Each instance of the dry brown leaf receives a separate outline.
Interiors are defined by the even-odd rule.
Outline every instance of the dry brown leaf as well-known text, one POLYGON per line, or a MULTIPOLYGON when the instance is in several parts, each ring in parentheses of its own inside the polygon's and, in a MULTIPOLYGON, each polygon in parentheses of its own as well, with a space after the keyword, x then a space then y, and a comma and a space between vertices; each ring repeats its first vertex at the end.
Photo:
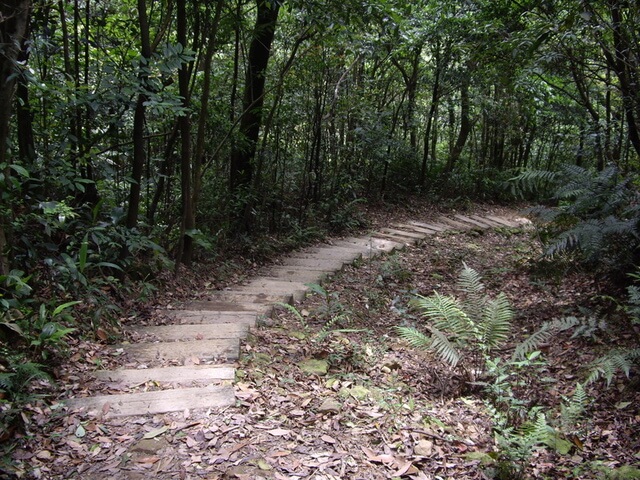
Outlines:
POLYGON ((337 440, 330 436, 325 434, 321 436, 321 439, 327 443, 331 444, 335 444, 337 440))
POLYGON ((278 429, 275 429, 269 430, 266 432, 273 436, 283 436, 288 435, 292 432, 290 430, 277 428, 278 429))

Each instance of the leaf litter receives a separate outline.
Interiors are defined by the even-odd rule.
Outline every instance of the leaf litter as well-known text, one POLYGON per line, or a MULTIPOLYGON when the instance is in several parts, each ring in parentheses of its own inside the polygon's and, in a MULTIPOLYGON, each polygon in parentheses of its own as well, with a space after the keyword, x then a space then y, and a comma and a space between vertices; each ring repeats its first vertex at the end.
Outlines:
MULTIPOLYGON (((404 251, 348 266, 323 287, 328 295, 311 295, 295 308, 304 313, 305 325, 287 309, 276 309, 272 318, 264 319, 243 345, 235 386, 238 402, 229 408, 128 418, 109 418, 109 405, 94 417, 56 406, 28 405, 24 413, 28 429, 12 454, 17 478, 108 478, 113 480, 142 478, 273 479, 472 479, 489 478, 491 455, 498 449, 482 394, 471 391, 430 353, 411 349, 396 337, 393 326, 420 322, 408 303, 414 294, 451 293, 462 261, 482 274, 489 294, 506 293, 515 308, 514 344, 546 321, 587 308, 598 314, 612 313, 611 329, 594 340, 560 334, 544 347, 546 381, 526 384, 532 390, 519 392, 533 406, 556 407, 584 375, 584 367, 609 345, 637 344, 639 331, 622 322, 617 328, 615 310, 606 296, 610 288, 603 277, 572 269, 552 278, 539 273, 540 248, 529 231, 519 229, 500 229, 493 231, 472 230, 434 235, 404 251), (299 364, 308 358, 327 362, 327 374, 305 373, 299 364)), ((590 387, 591 402, 569 453, 561 456, 550 449, 537 449, 526 467, 529 478, 601 478, 603 471, 584 467, 595 462, 610 468, 639 463, 640 439, 636 431, 640 422, 638 385, 618 377, 611 388, 590 387)), ((116 349, 102 344, 78 343, 68 365, 58 375, 64 392, 88 391, 106 393, 122 391, 120 386, 82 383, 83 374, 99 365, 109 368, 119 365, 136 366, 116 349)), ((154 389, 145 383, 138 388, 154 389)))

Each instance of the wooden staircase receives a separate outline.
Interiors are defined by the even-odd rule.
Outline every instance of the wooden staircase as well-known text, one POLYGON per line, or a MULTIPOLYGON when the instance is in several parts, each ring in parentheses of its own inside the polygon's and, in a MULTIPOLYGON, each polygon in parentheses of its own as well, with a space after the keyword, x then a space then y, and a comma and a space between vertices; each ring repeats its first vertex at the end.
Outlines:
POLYGON ((244 285, 210 295, 209 299, 186 303, 180 310, 169 310, 162 312, 171 320, 168 326, 129 326, 129 335, 142 341, 113 347, 129 357, 138 368, 94 372, 92 380, 115 386, 128 393, 71 398, 65 400, 67 407, 102 415, 127 416, 164 413, 189 409, 206 409, 234 405, 236 400, 233 384, 235 373, 233 362, 238 359, 241 341, 254 326, 258 316, 271 314, 274 304, 278 302, 292 303, 303 299, 309 289, 306 284, 321 282, 358 258, 369 258, 413 244, 430 235, 446 231, 503 227, 520 227, 526 219, 495 216, 454 215, 450 217, 439 217, 437 222, 409 221, 390 225, 366 236, 335 240, 330 244, 306 248, 289 254, 244 285))

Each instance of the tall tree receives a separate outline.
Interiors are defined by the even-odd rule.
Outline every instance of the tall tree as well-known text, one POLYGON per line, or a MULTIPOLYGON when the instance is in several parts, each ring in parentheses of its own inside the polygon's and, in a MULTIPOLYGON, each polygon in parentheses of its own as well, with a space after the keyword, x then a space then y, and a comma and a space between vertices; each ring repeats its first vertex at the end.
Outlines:
MULTIPOLYGON (((1 191, 6 192, 9 186, 11 171, 7 164, 8 143, 10 128, 10 122, 17 75, 20 71, 17 60, 28 31, 29 17, 31 5, 31 0, 5 0, 0 3, 0 138, 0 166, 4 178, 0 179, 1 191)), ((11 214, 9 207, 3 204, 9 199, 0 198, 0 260, 0 276, 8 273, 10 267, 7 249, 9 248, 8 230, 10 226, 11 214)))
POLYGON ((239 126, 240 141, 236 143, 231 154, 229 183, 231 192, 235 194, 239 193, 245 197, 240 203, 242 211, 236 212, 243 221, 241 228, 246 230, 250 229, 250 223, 248 215, 248 200, 241 190, 250 186, 252 175, 252 165, 255 155, 262 121, 267 67, 271 52, 271 47, 274 37, 280 6, 279 1, 256 0, 257 12, 253 35, 248 54, 246 75, 242 108, 242 115, 239 126))

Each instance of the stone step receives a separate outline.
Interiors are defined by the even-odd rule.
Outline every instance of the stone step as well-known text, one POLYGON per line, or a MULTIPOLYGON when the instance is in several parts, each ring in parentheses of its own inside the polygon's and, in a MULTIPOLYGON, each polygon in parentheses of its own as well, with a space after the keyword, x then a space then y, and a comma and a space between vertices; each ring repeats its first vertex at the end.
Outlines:
POLYGON ((193 324, 171 325, 134 327, 128 326, 127 330, 131 331, 143 336, 147 335, 152 336, 157 340, 169 342, 176 341, 202 340, 223 339, 238 337, 239 338, 246 338, 249 329, 249 325, 245 323, 228 323, 226 324, 193 324))
POLYGON ((83 409, 87 411, 92 411, 111 416, 134 416, 152 414, 156 414, 194 409, 220 408, 234 405, 236 400, 233 387, 229 386, 211 386, 196 388, 184 388, 125 394, 109 395, 69 399, 65 401, 66 405, 73 409, 83 409))
POLYGON ((263 277, 272 279, 278 281, 285 281, 308 283, 318 283, 324 281, 334 275, 335 271, 317 270, 311 270, 305 267, 296 267, 290 266, 288 267, 280 267, 272 268, 263 272, 263 277))
POLYGON ((117 348, 122 348, 128 355, 133 356, 136 360, 141 362, 166 361, 177 361, 183 364, 187 359, 196 358, 202 361, 206 361, 221 358, 232 360, 236 360, 239 355, 239 338, 229 338, 225 339, 198 340, 186 341, 160 342, 155 343, 149 342, 126 344, 119 345, 117 348))
MULTIPOLYGON (((230 313, 252 313, 256 315, 268 315, 271 310, 271 304, 265 303, 246 303, 227 301, 205 300, 191 301, 183 305, 183 310, 209 311, 229 314, 230 313)), ((287 299, 273 301, 282 301, 287 304, 287 299)))
POLYGON ((191 366, 179 366, 159 368, 139 369, 122 369, 111 371, 97 371, 93 373, 94 377, 105 382, 110 382, 128 385, 139 385, 147 382, 154 381, 164 384, 170 383, 178 385, 187 385, 193 383, 217 383, 234 380, 235 376, 235 370, 233 366, 229 365, 195 365, 191 366))

